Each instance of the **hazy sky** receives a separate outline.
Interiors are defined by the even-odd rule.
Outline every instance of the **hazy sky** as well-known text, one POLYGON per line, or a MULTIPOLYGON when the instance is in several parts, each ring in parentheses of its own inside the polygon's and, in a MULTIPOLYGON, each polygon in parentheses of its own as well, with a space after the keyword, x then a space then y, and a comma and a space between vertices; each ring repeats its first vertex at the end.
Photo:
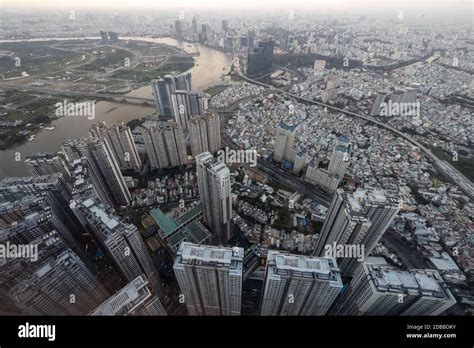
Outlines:
POLYGON ((184 10, 188 9, 199 10, 227 11, 234 9, 240 10, 255 9, 277 10, 306 9, 311 8, 316 10, 320 8, 347 11, 356 10, 360 13, 365 8, 372 10, 377 9, 419 9, 439 11, 448 10, 472 11, 474 2, 470 0, 170 0, 47 0, 0 0, 0 7, 9 8, 31 9, 40 8, 54 8, 66 10, 77 9, 107 9, 112 10, 129 9, 176 10, 184 10))

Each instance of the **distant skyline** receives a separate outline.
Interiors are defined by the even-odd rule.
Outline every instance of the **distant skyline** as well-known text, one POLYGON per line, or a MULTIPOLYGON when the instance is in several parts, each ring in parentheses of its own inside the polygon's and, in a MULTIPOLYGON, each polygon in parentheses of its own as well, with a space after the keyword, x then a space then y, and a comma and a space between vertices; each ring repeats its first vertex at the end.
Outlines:
POLYGON ((119 11, 120 10, 140 10, 144 9, 160 11, 189 10, 211 11, 216 12, 220 11, 260 9, 270 12, 304 9, 344 11, 351 11, 359 13, 366 11, 371 12, 382 10, 386 12, 393 10, 422 10, 428 12, 465 12, 473 11, 473 2, 469 0, 355 0, 263 0, 256 1, 252 0, 227 1, 223 0, 179 0, 170 2, 161 0, 83 0, 79 1, 75 0, 2 0, 0 4, 0 8, 9 9, 20 9, 24 10, 35 9, 83 10, 88 9, 119 11))

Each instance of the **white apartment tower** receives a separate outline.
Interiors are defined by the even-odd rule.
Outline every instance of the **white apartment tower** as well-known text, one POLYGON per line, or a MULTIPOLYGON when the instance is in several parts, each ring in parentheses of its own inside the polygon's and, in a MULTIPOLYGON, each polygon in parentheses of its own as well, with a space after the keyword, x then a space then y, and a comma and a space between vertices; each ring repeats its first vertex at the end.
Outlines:
POLYGON ((328 258, 318 258, 300 255, 287 254, 283 252, 270 250, 268 254, 260 314, 266 316, 303 315, 307 316, 316 315, 325 315, 328 310, 338 295, 343 285, 335 259, 328 258))
POLYGON ((456 303, 456 301, 440 275, 436 270, 421 270, 401 271, 386 265, 373 264, 368 262, 360 265, 357 269, 348 289, 330 312, 335 315, 439 315, 456 303))
POLYGON ((50 153, 42 153, 44 154, 37 153, 25 159, 25 163, 29 171, 32 175, 38 176, 51 174, 55 173, 60 172, 66 180, 70 179, 71 174, 63 154, 61 153, 54 154, 50 153))
POLYGON ((232 200, 230 176, 229 168, 223 163, 218 161, 207 151, 196 156, 196 160, 198 187, 203 209, 204 221, 219 238, 225 243, 230 239, 231 235, 230 226, 232 215, 232 200))
POLYGON ((142 134, 145 147, 150 163, 151 169, 165 168, 183 165, 187 163, 187 156, 185 143, 183 129, 173 121, 167 122, 147 122, 143 127, 142 134))
POLYGON ((274 149, 273 157, 276 162, 281 162, 285 160, 292 162, 292 158, 294 153, 293 150, 293 146, 295 138, 295 127, 286 125, 282 123, 280 123, 276 130, 275 142, 274 149))
POLYGON ((158 285, 157 273, 150 257, 146 246, 138 230, 134 225, 122 222, 110 209, 106 209, 97 199, 89 198, 83 201, 72 201, 70 205, 77 217, 83 225, 92 235, 100 247, 124 279, 130 282, 144 273, 154 287, 158 285))
POLYGON ((148 279, 143 275, 133 280, 120 290, 97 307, 90 315, 97 316, 133 315, 154 316, 160 316, 167 315, 159 299, 152 289, 148 285, 148 279))
POLYGON ((115 124, 109 127, 107 126, 105 122, 99 122, 91 127, 90 132, 93 137, 100 138, 100 137, 105 138, 113 151, 115 158, 119 164, 121 170, 132 170, 136 172, 140 171, 141 166, 141 162, 135 142, 130 129, 123 122, 115 124))
MULTIPOLYGON (((402 201, 397 193, 386 190, 371 188, 365 189, 359 188, 354 193, 346 192, 341 189, 337 190, 328 212, 327 217, 322 229, 318 243, 315 250, 315 255, 324 256, 324 250, 326 245, 330 245, 334 242, 339 245, 341 244, 364 245, 364 257, 367 257, 372 251, 385 232, 390 226, 401 208, 402 201)), ((338 261, 343 275, 348 276, 353 275, 358 263, 357 258, 347 258, 338 261)))
POLYGON ((333 152, 329 165, 328 169, 328 173, 332 174, 336 174, 342 179, 350 163, 350 157, 352 149, 352 146, 349 139, 344 136, 340 136, 337 141, 335 146, 333 152))
POLYGON ((10 293, 16 305, 26 313, 36 315, 85 315, 105 299, 107 294, 98 282, 96 278, 89 270, 76 254, 70 250, 66 250, 57 257, 51 259, 45 263, 32 274, 24 279, 11 289, 10 293))
POLYGON ((103 138, 85 138, 70 140, 63 144, 63 150, 70 164, 75 160, 85 157, 88 161, 89 171, 91 182, 103 203, 113 206, 125 206, 130 203, 131 197, 123 177, 121 173, 119 165, 107 140, 103 138))
POLYGON ((221 148, 220 119, 218 113, 213 113, 203 116, 195 116, 190 119, 188 123, 188 128, 190 137, 191 149, 193 157, 195 157, 204 152, 214 153, 221 148))
POLYGON ((236 247, 231 248, 203 245, 199 246, 188 242, 183 242, 180 246, 173 267, 181 292, 184 296, 184 301, 187 307, 189 315, 222 315, 227 316, 240 315, 241 311, 242 281, 244 249, 236 247))
POLYGON ((171 98, 173 111, 175 118, 176 123, 185 129, 189 128, 188 127, 188 123, 192 116, 196 116, 203 115, 207 107, 207 102, 202 93, 194 91, 189 91, 177 90, 171 94, 171 98))
MULTIPOLYGON (((338 189, 335 195, 327 214, 314 254, 321 257, 325 256, 326 246, 335 243, 338 245, 353 244, 360 244, 367 232, 371 224, 358 201, 352 197, 349 193, 344 192, 342 189, 338 189)), ((343 270, 342 265, 340 270, 343 270)))

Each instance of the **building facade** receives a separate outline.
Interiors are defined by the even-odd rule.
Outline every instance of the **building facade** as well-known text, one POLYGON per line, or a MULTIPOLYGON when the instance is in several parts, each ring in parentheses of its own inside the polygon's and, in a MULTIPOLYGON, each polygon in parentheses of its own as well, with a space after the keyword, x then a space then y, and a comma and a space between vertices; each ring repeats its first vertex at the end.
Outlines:
POLYGON ((141 162, 135 142, 130 129, 123 122, 115 124, 109 127, 107 126, 105 122, 99 122, 91 127, 90 132, 94 138, 105 138, 110 146, 119 165, 121 170, 132 170, 136 172, 139 172, 141 168, 141 162))
POLYGON ((70 140, 63 144, 63 150, 70 164, 75 160, 85 157, 88 161, 89 170, 91 182, 103 203, 113 206, 127 206, 130 202, 131 196, 121 172, 120 167, 107 140, 103 138, 84 138, 70 140))
POLYGON ((218 161, 207 151, 196 156, 196 161, 198 185, 199 192, 203 208, 204 221, 219 238, 223 242, 227 242, 231 236, 232 200, 230 177, 230 172, 227 166, 223 163, 218 161))
POLYGON ((244 249, 239 247, 227 248, 203 245, 199 246, 188 242, 183 242, 178 251, 173 267, 189 315, 240 315, 241 309, 242 280, 244 249))
POLYGON ((457 302, 450 291, 444 283, 439 273, 434 270, 421 270, 401 271, 389 266, 369 263, 364 263, 359 266, 344 295, 331 310, 330 314, 337 315, 439 315, 457 302))
POLYGON ((129 283, 112 296, 95 308, 90 315, 99 316, 131 315, 154 316, 160 316, 167 315, 165 310, 159 299, 152 289, 148 285, 148 279, 143 275, 136 278, 129 283))
POLYGON ((276 129, 275 143, 274 148, 273 158, 275 161, 280 163, 284 160, 288 161, 293 162, 293 146, 295 138, 295 127, 286 125, 282 123, 276 129))
POLYGON ((192 117, 188 124, 188 128, 190 137, 191 149, 193 157, 195 157, 201 153, 206 152, 214 153, 221 148, 220 119, 218 113, 213 113, 203 116, 198 116, 192 117))
POLYGON ((267 260, 264 284, 264 291, 261 305, 260 314, 266 316, 303 315, 325 315, 328 310, 338 295, 342 287, 342 283, 335 259, 318 258, 300 255, 293 255, 278 251, 269 250, 267 260))
POLYGON ((207 101, 202 93, 194 91, 177 90, 171 94, 171 98, 173 111, 175 118, 176 123, 185 129, 189 128, 188 127, 188 123, 192 116, 196 116, 203 115, 207 107, 207 101))
POLYGON ((146 246, 138 230, 134 225, 122 222, 119 218, 111 209, 108 209, 101 204, 97 198, 89 198, 83 201, 75 201, 71 202, 71 207, 82 224, 93 237, 96 242, 119 273, 121 277, 130 282, 144 273, 155 289, 158 285, 158 279, 156 270, 150 257, 146 246))
POLYGON ((187 156, 183 129, 173 121, 169 121, 167 122, 148 122, 143 125, 142 132, 143 139, 147 155, 150 162, 150 168, 155 169, 173 167, 187 164, 187 156))

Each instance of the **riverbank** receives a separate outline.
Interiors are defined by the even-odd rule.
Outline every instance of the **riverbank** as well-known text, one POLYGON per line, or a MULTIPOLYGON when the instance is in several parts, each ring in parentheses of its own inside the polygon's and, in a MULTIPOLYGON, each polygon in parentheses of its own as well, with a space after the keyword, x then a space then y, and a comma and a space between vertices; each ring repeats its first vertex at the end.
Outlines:
MULTIPOLYGON (((39 152, 57 152, 66 140, 88 136, 89 127, 100 120, 109 123, 124 121, 124 123, 147 116, 154 111, 154 107, 140 105, 122 104, 106 101, 101 101, 96 103, 96 116, 94 120, 89 120, 85 118, 65 117, 52 121, 51 126, 55 126, 55 130, 51 131, 40 129, 34 140, 0 152, 0 178, 8 176, 25 176, 29 174, 23 162, 26 157, 39 152)), ((215 85, 223 84, 224 76, 229 73, 232 62, 231 56, 204 46, 197 44, 190 45, 171 38, 129 37, 124 37, 123 40, 132 40, 166 44, 182 49, 188 53, 199 52, 199 56, 195 56, 196 64, 189 71, 192 75, 192 89, 202 91, 215 85)), ((151 86, 145 86, 131 91, 127 96, 146 98, 153 98, 151 86)), ((54 40, 46 37, 43 41, 54 40)), ((78 38, 70 38, 67 40, 73 40, 78 38)))

